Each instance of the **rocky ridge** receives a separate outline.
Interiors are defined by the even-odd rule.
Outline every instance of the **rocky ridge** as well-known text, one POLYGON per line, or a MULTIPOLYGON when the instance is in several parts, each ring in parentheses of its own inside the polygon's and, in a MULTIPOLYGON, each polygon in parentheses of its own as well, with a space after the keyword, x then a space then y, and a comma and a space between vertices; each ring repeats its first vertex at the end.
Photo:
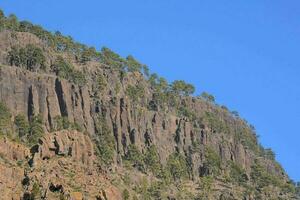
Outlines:
POLYGON ((205 99, 186 95, 175 95, 166 102, 160 103, 155 99, 157 91, 146 76, 138 71, 129 71, 125 73, 113 67, 113 63, 104 63, 94 59, 89 59, 83 63, 78 61, 77 56, 67 51, 57 51, 33 33, 11 30, 0 31, 0 99, 11 113, 11 122, 19 115, 24 115, 27 121, 31 121, 34 116, 41 116, 44 134, 37 143, 28 145, 23 141, 19 141, 15 125, 11 125, 13 130, 11 134, 2 134, 0 141, 0 166, 1 170, 0 181, 0 191, 6 199, 99 199, 103 200, 126 199, 170 199, 174 200, 187 199, 241 199, 245 200, 264 199, 296 199, 295 189, 287 175, 277 162, 259 145, 254 131, 245 121, 231 113, 225 108, 205 99), (45 55, 44 70, 29 70, 9 62, 8 58, 14 46, 25 47, 30 44, 40 48, 45 55), (59 56, 85 75, 85 82, 82 84, 63 77, 52 70, 59 56), (103 155, 111 155, 111 160, 103 160, 103 155), (111 146, 105 147, 111 139, 111 146))

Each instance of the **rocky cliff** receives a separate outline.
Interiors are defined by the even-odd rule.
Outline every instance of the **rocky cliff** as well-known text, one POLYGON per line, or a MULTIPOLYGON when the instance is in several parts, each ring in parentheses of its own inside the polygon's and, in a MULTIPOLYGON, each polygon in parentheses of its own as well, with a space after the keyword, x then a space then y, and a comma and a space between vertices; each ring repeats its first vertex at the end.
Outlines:
POLYGON ((144 67, 131 57, 124 60, 114 53, 105 49, 98 53, 84 46, 74 47, 75 43, 63 36, 51 34, 45 31, 39 32, 27 24, 27 30, 21 22, 16 29, 2 25, 0 36, 0 100, 10 113, 8 125, 1 131, 0 148, 0 189, 3 199, 99 199, 103 200, 126 199, 170 199, 174 200, 189 199, 241 199, 245 200, 268 199, 296 199, 295 188, 284 171, 274 159, 272 152, 259 145, 254 128, 244 120, 229 111, 226 107, 218 105, 205 96, 197 97, 188 95, 168 83, 162 90, 163 80, 134 69, 144 67), (36 134, 35 116, 39 116, 43 131, 41 135, 36 134), (43 58, 41 64, 37 58, 41 54, 43 58), (24 115, 23 123, 16 123, 24 115), (28 132, 24 127, 28 123, 28 132))

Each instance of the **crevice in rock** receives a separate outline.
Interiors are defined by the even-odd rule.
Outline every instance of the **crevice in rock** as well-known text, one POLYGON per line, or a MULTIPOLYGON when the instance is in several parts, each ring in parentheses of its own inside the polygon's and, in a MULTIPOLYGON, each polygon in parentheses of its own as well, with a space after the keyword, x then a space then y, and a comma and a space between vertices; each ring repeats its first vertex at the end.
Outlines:
POLYGON ((117 151, 119 154, 120 150, 118 136, 118 128, 116 124, 116 123, 113 122, 113 132, 116 143, 117 151))
POLYGON ((81 108, 84 112, 85 105, 84 104, 84 100, 82 92, 82 88, 80 88, 79 91, 80 96, 81 100, 81 108))
POLYGON ((49 190, 52 192, 63 192, 63 186, 61 185, 54 185, 52 182, 49 187, 49 190))
POLYGON ((125 104, 123 97, 122 99, 121 97, 120 102, 120 124, 122 128, 123 126, 122 113, 123 113, 125 104))
POLYGON ((54 142, 55 150, 54 150, 56 155, 59 155, 59 151, 60 147, 58 143, 56 138, 54 138, 54 142))
POLYGON ((33 87, 31 86, 29 87, 28 102, 28 110, 27 114, 28 116, 28 120, 30 121, 34 113, 34 109, 33 94, 33 87))
POLYGON ((61 81, 60 82, 57 78, 55 81, 55 91, 58 99, 60 110, 62 116, 67 117, 68 115, 66 101, 65 103, 63 92, 61 81))
POLYGON ((127 139, 125 133, 122 133, 122 139, 121 140, 123 148, 124 154, 126 152, 127 144, 127 139))
POLYGON ((136 131, 137 130, 133 129, 130 131, 130 135, 128 136, 130 136, 130 140, 131 144, 135 144, 136 131))
POLYGON ((151 133, 150 134, 149 130, 146 130, 145 134, 144 135, 145 142, 146 146, 150 146, 152 144, 152 140, 151 133))
POLYGON ((50 129, 54 128, 53 127, 51 116, 51 111, 49 99, 48 92, 47 90, 47 95, 46 100, 47 106, 48 116, 47 116, 50 129))

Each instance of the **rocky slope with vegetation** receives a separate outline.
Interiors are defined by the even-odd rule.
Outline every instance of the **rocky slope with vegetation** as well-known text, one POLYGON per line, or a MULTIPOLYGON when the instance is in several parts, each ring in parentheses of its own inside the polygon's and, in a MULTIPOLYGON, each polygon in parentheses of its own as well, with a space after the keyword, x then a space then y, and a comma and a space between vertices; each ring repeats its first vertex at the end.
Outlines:
POLYGON ((0 191, 4 199, 46 199, 145 200, 149 199, 190 200, 265 200, 278 199, 287 200, 298 199, 299 188, 287 175, 275 158, 274 153, 269 149, 264 149, 258 142, 255 128, 239 117, 238 113, 217 104, 213 96, 205 92, 199 96, 194 95, 195 87, 183 81, 176 81, 169 83, 163 78, 151 73, 146 65, 140 63, 132 56, 123 58, 106 47, 99 52, 95 49, 76 42, 69 36, 64 36, 59 32, 52 33, 26 21, 19 21, 14 15, 6 16, 0 10, 0 165, 0 191))

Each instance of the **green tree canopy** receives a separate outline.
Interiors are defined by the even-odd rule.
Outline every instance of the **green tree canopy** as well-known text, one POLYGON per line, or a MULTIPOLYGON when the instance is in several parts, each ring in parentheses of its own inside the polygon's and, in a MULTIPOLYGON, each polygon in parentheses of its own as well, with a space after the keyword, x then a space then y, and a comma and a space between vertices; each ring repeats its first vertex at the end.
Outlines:
POLYGON ((101 62, 109 66, 111 66, 122 71, 126 70, 125 69, 125 65, 126 61, 119 55, 114 52, 108 48, 107 47, 103 47, 101 50, 101 54, 100 59, 101 57, 101 62))
POLYGON ((200 97, 209 102, 213 102, 211 103, 215 102, 215 97, 212 95, 206 92, 203 92, 200 96, 200 97))
POLYGON ((167 162, 167 168, 169 172, 172 176, 175 181, 177 180, 188 176, 188 171, 186 161, 184 157, 184 156, 177 152, 176 152, 172 154, 171 154, 168 159, 167 162))
POLYGON ((42 136, 44 132, 43 128, 43 124, 42 117, 40 115, 37 115, 33 116, 30 122, 30 128, 28 140, 30 144, 36 144, 41 136, 42 136))
POLYGON ((45 69, 45 63, 46 59, 42 51, 39 47, 37 47, 32 44, 28 44, 25 48, 11 47, 13 48, 9 51, 7 59, 10 65, 13 66, 13 65, 26 68, 28 70, 33 71, 37 71, 40 69, 45 69))
POLYGON ((189 84, 182 80, 178 80, 174 81, 171 85, 171 89, 175 94, 187 96, 192 95, 195 91, 195 87, 193 85, 189 84))
POLYGON ((129 55, 130 56, 127 56, 126 60, 128 71, 131 72, 141 71, 141 70, 143 66, 143 65, 136 60, 133 56, 129 55))
POLYGON ((28 135, 30 128, 30 127, 29 123, 24 115, 23 115, 20 114, 15 117, 15 125, 16 125, 19 137, 20 138, 26 137, 28 135))

